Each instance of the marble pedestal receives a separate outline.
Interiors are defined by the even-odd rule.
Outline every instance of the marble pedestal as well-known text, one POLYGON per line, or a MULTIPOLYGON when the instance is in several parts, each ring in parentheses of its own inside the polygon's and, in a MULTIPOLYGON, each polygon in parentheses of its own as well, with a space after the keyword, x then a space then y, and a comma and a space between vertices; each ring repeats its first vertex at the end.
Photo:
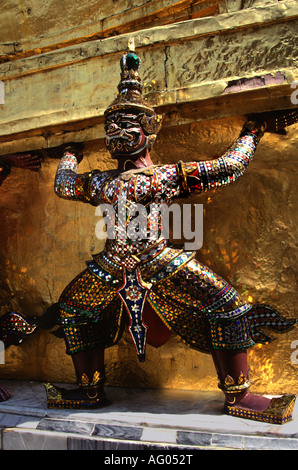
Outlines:
POLYGON ((191 452, 204 449, 211 450, 231 449, 236 450, 298 450, 298 407, 296 403, 292 422, 282 425, 273 425, 227 416, 222 413, 223 399, 221 392, 208 392, 196 391, 127 389, 107 387, 107 393, 112 403, 108 407, 93 411, 47 409, 45 390, 42 383, 1 380, 1 384, 8 387, 14 395, 8 401, 0 403, 1 450, 93 450, 112 451, 129 450, 191 452))

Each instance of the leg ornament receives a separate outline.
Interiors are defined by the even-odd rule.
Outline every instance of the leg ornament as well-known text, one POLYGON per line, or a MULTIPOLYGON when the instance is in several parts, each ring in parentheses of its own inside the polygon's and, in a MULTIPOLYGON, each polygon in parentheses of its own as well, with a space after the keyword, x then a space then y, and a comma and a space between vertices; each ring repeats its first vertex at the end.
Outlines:
POLYGON ((250 380, 242 373, 241 373, 236 381, 229 375, 225 378, 223 383, 219 382, 219 388, 222 389, 226 396, 226 403, 231 405, 235 404, 237 400, 241 395, 248 390, 251 385, 250 380))

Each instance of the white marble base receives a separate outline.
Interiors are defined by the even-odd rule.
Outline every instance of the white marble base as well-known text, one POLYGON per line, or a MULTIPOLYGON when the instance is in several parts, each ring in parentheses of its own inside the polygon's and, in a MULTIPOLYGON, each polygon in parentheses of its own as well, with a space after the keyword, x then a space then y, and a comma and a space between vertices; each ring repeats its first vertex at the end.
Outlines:
POLYGON ((169 448, 217 449, 221 448, 244 449, 298 449, 298 404, 295 405, 292 421, 283 425, 274 425, 237 418, 223 414, 223 396, 221 392, 205 392, 199 391, 127 389, 107 387, 107 396, 113 402, 110 406, 97 410, 63 410, 47 408, 45 388, 41 383, 2 380, 1 384, 8 387, 14 395, 8 401, 0 403, 0 427, 2 431, 2 449, 62 450, 71 449, 145 449, 156 445, 169 448))

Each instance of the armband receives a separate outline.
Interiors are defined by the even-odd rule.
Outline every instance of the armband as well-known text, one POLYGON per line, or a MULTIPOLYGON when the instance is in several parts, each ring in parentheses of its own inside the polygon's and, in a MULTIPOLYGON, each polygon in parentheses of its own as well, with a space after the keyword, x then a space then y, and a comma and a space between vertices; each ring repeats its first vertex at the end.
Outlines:
POLYGON ((82 174, 83 175, 78 175, 75 185, 75 193, 77 200, 92 204, 91 188, 93 176, 98 173, 98 170, 92 170, 91 172, 82 174))
POLYGON ((187 176, 185 171, 183 162, 181 161, 180 161, 176 164, 178 179, 181 191, 181 196, 185 196, 185 197, 192 193, 188 185, 187 180, 187 176))

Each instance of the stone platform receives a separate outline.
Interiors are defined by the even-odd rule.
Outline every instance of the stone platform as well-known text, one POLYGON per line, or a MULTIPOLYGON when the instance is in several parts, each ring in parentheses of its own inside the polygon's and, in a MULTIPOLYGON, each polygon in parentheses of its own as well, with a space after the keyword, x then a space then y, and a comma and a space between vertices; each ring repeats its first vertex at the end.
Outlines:
POLYGON ((107 394, 112 403, 106 408, 91 411, 47 409, 45 390, 42 383, 1 380, 1 385, 7 386, 13 394, 12 398, 0 404, 1 450, 101 450, 117 456, 116 451, 143 451, 173 452, 183 456, 194 453, 198 450, 298 450, 298 404, 295 405, 293 420, 285 425, 273 425, 227 416, 222 413, 223 399, 221 392, 208 392, 196 391, 127 389, 107 387, 107 394))

